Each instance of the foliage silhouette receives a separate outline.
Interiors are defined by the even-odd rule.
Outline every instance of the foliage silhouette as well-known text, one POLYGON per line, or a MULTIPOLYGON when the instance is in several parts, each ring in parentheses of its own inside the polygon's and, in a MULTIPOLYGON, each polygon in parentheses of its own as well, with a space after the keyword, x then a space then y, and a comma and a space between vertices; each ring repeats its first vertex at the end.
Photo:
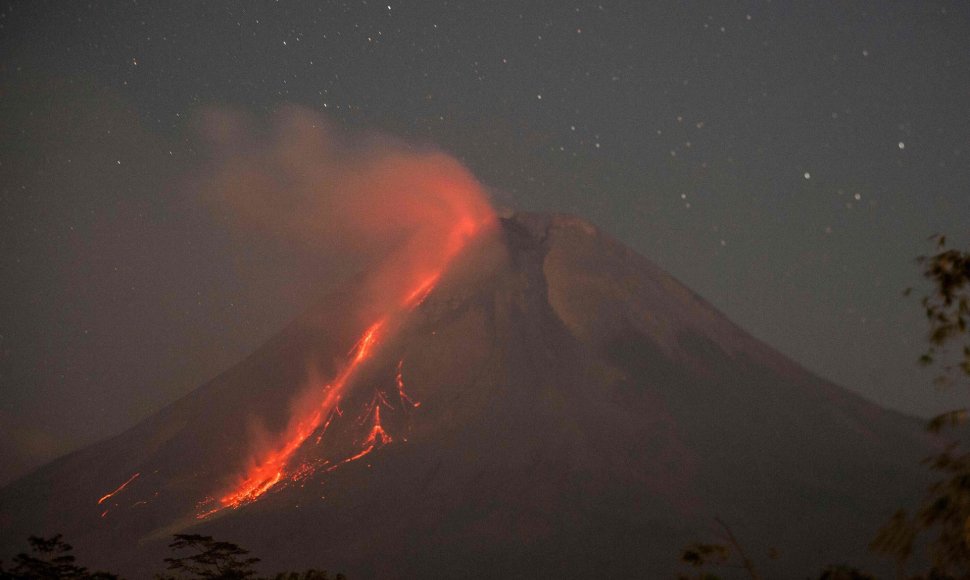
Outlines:
MULTIPOLYGON (((313 568, 302 573, 295 572, 285 573, 280 573, 273 577, 272 580, 330 580, 330 577, 327 571, 318 571, 313 568)), ((346 577, 342 573, 338 573, 334 579, 335 580, 346 580, 346 577)))
MULTIPOLYGON (((341 572, 332 578, 327 571, 312 569, 301 572, 283 572, 267 577, 258 576, 253 566, 261 559, 248 556, 249 552, 235 544, 215 540, 210 536, 190 534, 177 534, 169 547, 174 550, 192 550, 191 554, 176 558, 165 558, 170 573, 155 575, 156 580, 237 580, 251 578, 255 580, 347 580, 341 572)), ((13 558, 14 567, 7 571, 0 560, 0 580, 119 580, 120 576, 105 572, 90 572, 84 567, 77 565, 72 546, 62 540, 59 534, 49 538, 30 536, 30 553, 21 553, 13 558)))
POLYGON ((5 570, 0 562, 0 580, 36 580, 61 579, 84 580, 117 580, 117 576, 113 574, 104 572, 89 572, 85 567, 77 565, 72 546, 63 541, 62 536, 59 534, 49 538, 30 536, 28 540, 30 547, 30 553, 21 553, 14 557, 13 561, 14 567, 10 570, 5 570))
MULTIPOLYGON (((164 560, 168 565, 168 570, 177 572, 176 576, 166 575, 157 575, 156 580, 173 580, 186 578, 201 579, 236 580, 251 578, 261 580, 253 566, 261 561, 257 557, 249 557, 249 551, 233 543, 215 540, 210 536, 191 534, 175 534, 173 542, 168 546, 175 551, 192 550, 190 555, 177 558, 168 558, 164 560)), ((310 569, 302 572, 282 572, 269 577, 273 580, 332 580, 328 572, 314 569, 310 569)), ((346 580, 346 576, 338 573, 334 580, 346 580)))
POLYGON ((177 576, 159 576, 160 579, 181 578, 187 573, 201 579, 239 580, 254 577, 257 573, 253 567, 261 559, 247 556, 249 551, 229 542, 218 541, 209 536, 194 534, 175 534, 175 540, 168 546, 174 551, 191 550, 191 555, 174 558, 164 558, 169 570, 177 572, 177 576))
MULTIPOLYGON (((897 577, 902 580, 945 580, 970 578, 970 453, 961 450, 959 440, 953 440, 940 452, 925 459, 922 463, 942 477, 931 485, 913 517, 904 509, 899 509, 879 531, 869 546, 872 551, 891 557, 896 563, 897 577), (931 567, 926 573, 908 577, 906 569, 919 535, 936 529, 936 537, 929 541, 931 567)), ((948 248, 945 236, 934 236, 936 253, 917 258, 923 277, 931 282, 933 290, 920 301, 929 325, 929 348, 918 358, 921 365, 940 364, 940 370, 934 381, 939 386, 951 386, 957 381, 970 379, 970 252, 948 248), (955 354, 947 349, 956 345, 955 361, 948 359, 955 354)), ((682 551, 680 560, 698 569, 707 566, 745 568, 751 578, 758 579, 752 561, 745 556, 740 544, 724 523, 716 519, 728 544, 693 544, 682 551), (741 560, 740 565, 732 561, 732 548, 741 560)), ((964 426, 970 414, 970 410, 961 407, 941 414, 928 421, 927 430, 934 434, 964 426)), ((868 580, 874 577, 849 566, 829 566, 820 575, 819 580, 868 580)), ((708 572, 693 577, 702 580, 718 578, 708 572)), ((690 580, 690 576, 680 575, 681 580, 690 580)), ((909 295, 913 289, 907 289, 904 294, 909 295)))
POLYGON ((875 577, 861 571, 856 568, 844 565, 839 565, 835 566, 830 566, 823 570, 819 577, 819 580, 876 580, 875 577))
MULTIPOLYGON (((931 569, 922 578, 970 578, 970 454, 960 448, 959 440, 954 439, 941 452, 925 459, 923 463, 942 477, 931 485, 912 517, 904 510, 897 511, 888 523, 883 526, 869 547, 876 552, 889 556, 896 561, 898 578, 906 578, 906 566, 913 552, 914 542, 920 534, 936 530, 936 537, 930 540, 931 569)), ((921 365, 940 364, 940 370, 935 381, 939 386, 952 386, 956 381, 970 379, 970 268, 970 253, 948 248, 945 236, 935 236, 936 254, 918 258, 924 277, 932 283, 934 290, 921 301, 929 326, 929 348, 920 358, 921 365), (949 360, 955 354, 947 349, 957 346, 956 363, 949 360)), ((965 424, 968 414, 966 407, 946 412, 930 420, 926 429, 935 433, 956 429, 965 424)))
MULTIPOLYGON (((761 576, 757 570, 753 561, 748 557, 741 544, 729 526, 717 516, 714 520, 720 528, 720 537, 724 544, 714 544, 696 543, 689 546, 682 551, 680 558, 681 562, 699 569, 709 566, 721 568, 743 568, 752 580, 761 580, 761 576), (731 556, 737 556, 737 563, 731 556)), ((701 570, 696 576, 680 575, 677 580, 717 580, 719 577, 709 572, 701 570)))

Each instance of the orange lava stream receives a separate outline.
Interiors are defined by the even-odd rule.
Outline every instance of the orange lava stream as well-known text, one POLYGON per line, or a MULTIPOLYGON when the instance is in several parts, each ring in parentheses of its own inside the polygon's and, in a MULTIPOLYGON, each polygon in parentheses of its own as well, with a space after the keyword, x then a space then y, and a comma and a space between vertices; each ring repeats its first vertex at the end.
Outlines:
MULTIPOLYGON (((288 478, 287 467, 292 457, 308 438, 332 418, 334 413, 340 414, 338 404, 361 367, 374 353, 377 346, 385 337, 392 319, 415 308, 423 302, 435 287, 449 264, 476 234, 493 222, 493 217, 489 215, 478 221, 468 216, 458 219, 437 250, 436 266, 427 274, 414 276, 414 286, 402 296, 397 308, 387 312, 368 327, 350 352, 348 361, 342 371, 324 388, 322 401, 310 412, 294 415, 275 448, 265 451, 252 462, 241 481, 219 499, 219 507, 197 515, 198 518, 204 518, 224 508, 236 508, 256 500, 279 483, 288 478)), ((381 425, 379 404, 374 409, 374 424, 368 436, 362 443, 360 452, 332 466, 328 471, 366 455, 379 446, 391 442, 391 438, 381 425)), ((398 387, 403 399, 414 407, 419 406, 404 393, 399 364, 398 369, 398 387)), ((323 437, 321 432, 316 443, 323 437)))
MULTIPOLYGON (((98 500, 97 504, 100 505, 123 490, 133 481, 140 476, 140 472, 134 474, 126 481, 114 490, 108 493, 103 496, 98 500)), ((108 513, 106 509, 105 514, 108 513)), ((101 515, 104 517, 104 514, 101 515)))
POLYGON ((440 278, 440 271, 429 276, 420 282, 418 286, 406 297, 404 302, 406 307, 413 307, 422 303, 434 288, 440 278))
POLYGON ((326 394, 325 398, 315 411, 290 426, 283 438, 283 443, 279 448, 270 451, 257 463, 250 468, 246 478, 233 490, 220 498, 220 503, 225 507, 236 507, 254 500, 274 486, 284 477, 286 466, 292 456, 303 444, 323 423, 324 419, 336 405, 351 379, 364 361, 371 355, 375 346, 386 323, 386 319, 382 318, 368 328, 352 350, 350 362, 336 378, 325 388, 326 394))
POLYGON ((323 425, 316 439, 315 444, 318 445, 320 444, 335 415, 339 416, 340 414, 339 407, 335 407, 334 411, 330 413, 329 417, 323 425))
POLYGON ((380 416, 380 405, 374 406, 374 423, 368 435, 362 443, 363 449, 356 454, 341 461, 327 470, 331 471, 345 464, 359 459, 367 455, 379 446, 385 445, 393 441, 391 437, 382 427, 380 416))
POLYGON ((399 396, 402 401, 414 408, 420 407, 421 403, 414 400, 407 395, 403 378, 403 359, 398 362, 396 377, 396 382, 399 396))

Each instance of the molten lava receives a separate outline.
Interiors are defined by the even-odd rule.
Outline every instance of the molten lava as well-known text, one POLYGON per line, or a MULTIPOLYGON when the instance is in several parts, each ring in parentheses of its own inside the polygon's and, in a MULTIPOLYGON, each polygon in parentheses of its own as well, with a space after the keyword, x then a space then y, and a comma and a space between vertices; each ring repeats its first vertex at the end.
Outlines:
POLYGON ((357 453, 343 460, 327 470, 331 471, 347 463, 360 459, 374 450, 374 449, 394 441, 383 428, 380 417, 380 406, 375 404, 373 414, 374 419, 372 427, 367 436, 361 444, 362 449, 357 453))
POLYGON ((284 477, 287 464, 293 455, 303 444, 323 423, 324 419, 336 405, 351 379, 363 363, 372 353, 374 347, 386 322, 385 317, 372 324, 364 333, 351 352, 350 361, 336 378, 323 389, 325 394, 322 403, 306 417, 291 423, 283 438, 283 444, 267 453, 263 458, 250 468, 246 478, 234 489, 220 498, 220 503, 227 507, 236 507, 254 500, 274 486, 284 477))
MULTIPOLYGON (((395 408, 384 394, 367 408, 372 422, 370 435, 359 437, 350 451, 345 440, 330 434, 339 431, 340 403, 351 404, 348 395, 380 348, 403 325, 408 314, 424 302, 438 284, 453 261, 472 239, 496 223, 484 190, 467 169, 443 152, 402 146, 394 139, 363 139, 347 149, 331 125, 305 109, 287 108, 280 113, 278 130, 267 143, 254 141, 265 136, 253 134, 254 143, 246 143, 246 128, 227 132, 235 118, 215 113, 209 126, 216 163, 201 185, 213 200, 224 203, 238 215, 239 223, 298 244, 340 254, 357 253, 369 261, 369 274, 355 290, 355 312, 362 332, 332 379, 310 384, 295 402, 286 426, 267 444, 256 445, 232 486, 215 495, 216 511, 253 502, 278 485, 302 479, 324 464, 321 453, 329 454, 331 465, 346 463, 392 441, 381 421, 381 405, 386 412, 395 408), (310 452, 305 443, 326 447, 310 452), (230 133, 243 139, 225 139, 230 133)), ((418 407, 404 392, 403 381, 398 375, 398 390, 402 407, 418 407)))
MULTIPOLYGON (((403 316, 422 304, 438 283, 448 266, 475 235, 493 224, 492 212, 469 209, 455 221, 449 231, 439 234, 434 243, 412 248, 421 254, 396 261, 391 270, 407 283, 407 287, 397 289, 400 298, 366 328, 348 355, 347 361, 335 379, 319 388, 315 405, 294 411, 289 423, 273 447, 257 454, 238 483, 219 498, 219 507, 196 515, 203 518, 224 508, 236 508, 256 500, 280 483, 305 479, 315 470, 314 464, 305 462, 292 466, 293 457, 309 438, 316 434, 315 443, 319 445, 334 416, 341 414, 338 405, 347 393, 362 366, 372 357, 380 344, 394 328, 398 328, 403 316), (400 270, 402 261, 407 269, 400 270)), ((369 414, 374 418, 370 431, 359 444, 355 453, 331 466, 327 471, 356 460, 393 440, 381 424, 380 403, 392 407, 382 394, 373 401, 369 414)), ((401 401, 414 408, 420 406, 405 394, 401 368, 403 361, 397 367, 397 388, 401 401)))
MULTIPOLYGON (((115 489, 101 497, 96 504, 100 505, 106 501, 122 491, 133 481, 140 476, 140 473, 134 473, 130 478, 115 489)), ((102 518, 107 513, 107 509, 102 515, 102 518)))
POLYGON ((419 283, 417 287, 405 298, 405 305, 411 307, 419 305, 423 302, 433 289, 440 277, 440 273, 436 273, 429 276, 419 283))
POLYGON ((421 403, 414 400, 406 393, 404 380, 403 379, 403 359, 398 362, 396 377, 396 381, 399 397, 403 403, 407 404, 414 408, 420 407, 421 403))

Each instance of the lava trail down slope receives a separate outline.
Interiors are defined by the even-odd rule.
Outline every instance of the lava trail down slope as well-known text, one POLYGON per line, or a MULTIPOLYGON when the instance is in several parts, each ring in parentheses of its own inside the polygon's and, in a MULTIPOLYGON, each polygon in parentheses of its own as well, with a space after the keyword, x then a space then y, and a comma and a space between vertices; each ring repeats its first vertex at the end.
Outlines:
POLYGON ((708 538, 714 514, 724 518, 755 556, 777 547, 779 558, 763 562, 769 577, 802 577, 818 571, 825 564, 847 561, 879 570, 865 551, 877 525, 924 487, 918 461, 931 447, 916 420, 885 410, 815 376, 752 337, 655 265, 577 217, 519 213, 505 217, 471 241, 438 277, 410 293, 389 333, 380 325, 360 327, 353 288, 326 297, 238 365, 135 427, 113 438, 61 458, 0 490, 0 555, 19 551, 28 534, 63 533, 91 565, 140 578, 160 569, 171 532, 205 533, 248 547, 270 570, 315 566, 344 571, 352 578, 485 577, 672 577, 680 546, 708 538), (335 376, 351 385, 299 430, 291 421, 293 405, 306 403, 304 385, 333 383, 335 376), (264 440, 271 454, 288 430, 299 434, 277 459, 253 460, 252 441, 264 440))

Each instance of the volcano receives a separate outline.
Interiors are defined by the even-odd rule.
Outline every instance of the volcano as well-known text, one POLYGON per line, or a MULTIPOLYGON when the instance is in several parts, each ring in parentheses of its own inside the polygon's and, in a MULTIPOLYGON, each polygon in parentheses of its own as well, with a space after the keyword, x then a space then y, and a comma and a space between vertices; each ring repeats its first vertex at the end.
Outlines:
POLYGON ((886 410, 815 376, 751 336, 658 267, 578 217, 516 213, 477 237, 444 272, 408 296, 408 310, 390 328, 362 323, 353 284, 321 301, 245 360, 125 433, 63 457, 0 490, 0 554, 19 552, 28 534, 65 534, 85 563, 139 578, 161 569, 172 533, 202 533, 240 544, 262 558, 266 569, 322 567, 346 572, 351 579, 384 578, 587 577, 672 577, 680 548, 693 541, 708 541, 715 515, 727 523, 770 577, 804 577, 831 563, 847 562, 879 570, 865 550, 876 529, 899 506, 910 503, 926 485, 918 462, 933 446, 917 420, 886 410), (320 403, 341 379, 349 386, 328 404, 320 403), (295 423, 294 408, 317 409, 295 423))

